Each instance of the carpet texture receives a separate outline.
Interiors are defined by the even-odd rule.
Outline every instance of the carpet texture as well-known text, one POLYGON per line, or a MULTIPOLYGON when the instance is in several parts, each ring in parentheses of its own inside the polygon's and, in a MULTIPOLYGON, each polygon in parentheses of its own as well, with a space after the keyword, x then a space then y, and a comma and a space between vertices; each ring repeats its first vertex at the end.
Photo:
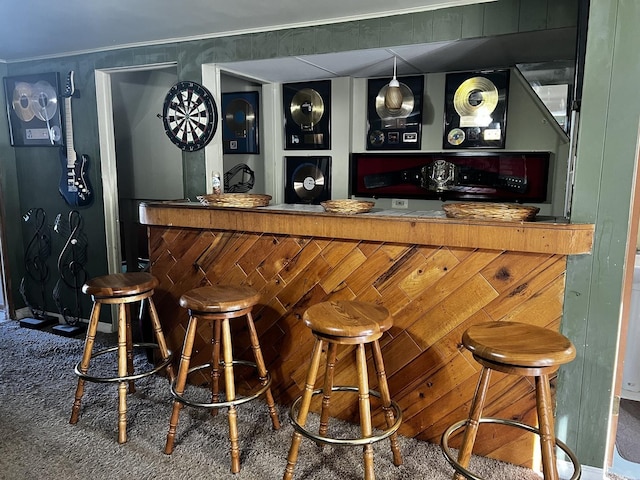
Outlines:
POLYGON ((625 399, 621 399, 620 403, 618 427, 616 437, 616 445, 621 456, 628 461, 640 464, 640 402, 625 399))
MULTIPOLYGON (((14 321, 0 324, 0 479, 14 480, 21 479, 186 479, 282 479, 292 432, 286 407, 278 407, 283 428, 277 432, 272 430, 265 403, 258 401, 237 407, 242 469, 236 476, 229 472, 228 430, 225 411, 213 418, 206 410, 187 407, 182 410, 173 455, 163 454, 171 407, 171 397, 166 379, 155 376, 136 381, 137 392, 128 396, 128 442, 120 446, 117 442, 117 389, 115 385, 87 383, 79 422, 75 425, 68 424, 77 378, 73 373, 73 366, 80 358, 84 340, 66 338, 45 332, 21 328, 14 321)), ((453 471, 444 459, 439 446, 406 438, 399 438, 405 464, 399 467, 393 466, 387 440, 374 445, 376 479, 409 479, 450 480, 453 471)), ((357 447, 325 447, 322 451, 311 441, 303 439, 294 479, 350 480, 363 478, 361 449, 357 447)), ((472 461, 473 470, 489 479, 504 480, 539 480, 539 476, 530 470, 475 456, 472 461)), ((339 435, 349 431, 353 426, 339 421, 336 426, 339 435)), ((146 358, 144 354, 137 356, 137 366, 145 367, 146 358)), ((102 336, 97 341, 112 345, 113 336, 102 336)))

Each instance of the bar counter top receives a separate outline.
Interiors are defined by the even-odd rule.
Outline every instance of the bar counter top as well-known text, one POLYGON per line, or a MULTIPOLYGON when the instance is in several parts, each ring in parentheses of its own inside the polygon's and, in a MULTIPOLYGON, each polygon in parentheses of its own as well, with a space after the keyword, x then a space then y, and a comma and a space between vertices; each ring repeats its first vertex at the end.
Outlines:
POLYGON ((144 202, 140 204, 140 221, 143 225, 191 228, 206 228, 247 232, 377 241, 468 248, 569 255, 591 253, 594 231, 594 224, 570 224, 560 217, 539 217, 533 222, 458 219, 446 218, 443 211, 415 211, 374 209, 370 212, 352 215, 327 213, 318 205, 275 205, 253 208, 213 207, 194 202, 144 202))

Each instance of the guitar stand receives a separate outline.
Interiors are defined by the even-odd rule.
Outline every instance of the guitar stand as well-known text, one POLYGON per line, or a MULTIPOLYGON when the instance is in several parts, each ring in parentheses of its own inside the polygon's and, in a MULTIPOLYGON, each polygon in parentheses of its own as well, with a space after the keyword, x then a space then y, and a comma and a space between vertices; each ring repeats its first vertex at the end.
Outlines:
POLYGON ((58 322, 57 318, 46 313, 46 303, 45 286, 49 276, 49 269, 46 262, 51 253, 51 241, 49 229, 46 223, 46 212, 41 208, 32 208, 22 217, 25 222, 35 221, 35 232, 27 247, 25 257, 25 267, 26 273, 20 284, 20 293, 32 316, 24 318, 19 321, 20 328, 41 329, 58 322), (40 288, 39 295, 43 305, 33 305, 29 300, 28 288, 30 280, 38 284, 40 288))
POLYGON ((65 324, 56 325, 52 329, 54 333, 69 337, 73 337, 82 333, 86 330, 86 325, 79 321, 82 317, 82 306, 81 289, 88 277, 84 265, 87 259, 87 239, 82 231, 83 219, 78 211, 74 210, 69 213, 68 225, 63 224, 60 213, 57 217, 54 226, 54 230, 67 238, 64 246, 58 258, 58 269, 60 276, 53 290, 53 296, 60 313, 65 320, 65 324), (62 297, 63 287, 73 293, 75 302, 73 310, 63 304, 62 297))

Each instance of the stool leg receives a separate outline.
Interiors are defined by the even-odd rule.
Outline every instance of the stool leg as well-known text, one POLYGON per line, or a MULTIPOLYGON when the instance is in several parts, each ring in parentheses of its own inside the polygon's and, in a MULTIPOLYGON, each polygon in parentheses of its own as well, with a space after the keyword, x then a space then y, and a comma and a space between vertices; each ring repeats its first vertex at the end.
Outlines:
MULTIPOLYGON (((128 371, 128 362, 127 358, 128 350, 127 317, 128 319, 126 305, 121 303, 118 307, 118 376, 123 377, 127 375, 128 371)), ((118 394, 119 398, 118 407, 118 443, 125 443, 127 439, 126 430, 126 416, 127 408, 126 404, 127 386, 127 382, 119 381, 118 394)))
MULTIPOLYGON (((186 333, 179 366, 174 389, 177 394, 181 395, 184 393, 194 341, 197 328, 197 317, 191 315, 186 333)), ((170 423, 164 453, 171 454, 174 448, 174 443, 180 411, 183 405, 178 400, 174 400, 170 423)))
POLYGON ((555 449, 556 445, 555 441, 554 424, 551 405, 551 393, 548 375, 535 376, 537 409, 540 436, 543 471, 543 478, 546 480, 559 480, 556 461, 555 449))
MULTIPOLYGON (((79 370, 85 375, 88 370, 96 335, 101 307, 100 303, 94 301, 85 340, 84 348, 79 370)), ((83 397, 85 380, 79 377, 78 381, 70 421, 71 424, 76 424, 78 420, 82 397, 83 397)))
MULTIPOLYGON (((226 318, 222 320, 222 345, 224 364, 225 384, 226 400, 231 401, 235 400, 235 387, 233 367, 233 361, 231 337, 229 320, 226 318)), ((229 434, 231 447, 230 451, 231 457, 231 473, 237 473, 240 471, 240 457, 238 441, 237 416, 237 410, 235 405, 229 405, 228 412, 229 434)))
MULTIPOLYGON (((215 319, 212 324, 212 358, 211 362, 212 366, 211 371, 211 379, 212 403, 217 403, 219 400, 220 359, 221 319, 215 319)), ((211 415, 213 416, 217 415, 219 408, 211 408, 211 415)))
POLYGON ((330 409, 330 401, 332 392, 337 350, 337 344, 329 342, 327 352, 326 366, 323 389, 322 405, 319 428, 319 435, 326 436, 328 429, 328 425, 330 409))
MULTIPOLYGON (((378 379, 378 383, 382 402, 382 406, 385 416, 387 427, 390 428, 395 422, 395 418, 391 404, 391 399, 386 376, 381 349, 378 340, 375 340, 372 345, 374 363, 378 379)), ((390 438, 391 447, 393 455, 393 459, 394 465, 398 466, 402 464, 402 458, 397 440, 397 433, 394 433, 390 438)))
MULTIPOLYGON (((485 401, 491 375, 491 371, 488 367, 483 367, 481 373, 473 400, 471 406, 468 420, 465 427, 463 439, 458 455, 458 463, 466 468, 469 463, 476 437, 480 419, 485 401)), ((462 480, 465 478, 461 475, 457 473, 452 477, 456 480, 462 480)))
MULTIPOLYGON (((250 334, 250 338, 260 380, 262 385, 266 384, 267 380, 267 371, 255 327, 251 313, 249 312, 246 316, 250 334)), ((272 393, 271 388, 268 388, 265 393, 266 400, 274 430, 279 430, 280 425, 272 393)))
MULTIPOLYGON (((158 314, 154 303, 152 297, 148 297, 147 300, 149 308, 149 314, 152 324, 154 335, 163 361, 167 359, 170 355, 162 329, 158 314)), ((170 382, 172 382, 175 378, 173 367, 170 363, 166 369, 170 382)))
MULTIPOLYGON (((363 438, 371 437, 372 433, 372 428, 370 406, 370 401, 365 349, 364 344, 358 344, 356 352, 356 358, 358 379, 359 399, 359 405, 361 432, 363 438)), ((374 480, 375 477, 373 467, 373 447, 370 442, 363 447, 363 456, 364 462, 365 480, 374 480)))
MULTIPOLYGON (((125 304, 126 330, 126 348, 127 352, 126 356, 127 360, 127 375, 133 375, 134 371, 133 356, 133 341, 131 323, 131 313, 130 304, 125 304)), ((133 380, 130 380, 128 390, 129 393, 136 393, 135 384, 133 380)))
MULTIPOLYGON (((321 357, 323 341, 317 338, 315 342, 313 351, 306 379, 305 386, 296 420, 301 426, 305 425, 308 414, 313 392, 321 357)), ((284 475, 282 480, 292 480, 302 436, 299 432, 295 431, 293 435, 291 444, 287 459, 287 463, 284 475)))

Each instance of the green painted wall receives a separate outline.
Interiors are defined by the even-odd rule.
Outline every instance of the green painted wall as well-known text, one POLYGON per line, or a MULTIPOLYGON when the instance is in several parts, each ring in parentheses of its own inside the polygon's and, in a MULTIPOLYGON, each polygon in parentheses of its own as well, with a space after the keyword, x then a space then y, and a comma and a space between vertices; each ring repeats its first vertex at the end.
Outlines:
POLYGON ((577 159, 574 204, 571 218, 574 223, 587 222, 597 224, 593 255, 571 258, 568 267, 563 331, 575 342, 578 349, 578 359, 562 370, 558 400, 558 424, 564 427, 569 443, 574 445, 582 464, 602 466, 605 462, 607 425, 611 410, 613 381, 619 324, 623 271, 629 226, 629 215, 640 113, 640 104, 637 100, 637 84, 640 77, 640 59, 637 48, 640 43, 640 3, 636 0, 591 0, 583 101, 577 159))
MULTIPOLYGON (((558 435, 574 448, 582 464, 602 467, 604 462, 618 330, 622 276, 638 127, 639 109, 634 82, 640 78, 640 58, 635 47, 640 41, 640 3, 636 0, 591 0, 591 15, 586 66, 585 88, 579 145, 573 222, 596 222, 596 237, 594 254, 570 259, 566 281, 567 289, 563 330, 576 343, 579 353, 577 361, 562 369, 558 390, 558 435)), ((422 43, 571 26, 576 24, 578 0, 500 0, 496 2, 422 13, 369 20, 104 52, 0 66, 0 73, 11 75, 56 71, 63 77, 73 69, 81 96, 73 102, 76 149, 92 158, 90 178, 95 188, 96 202, 82 211, 90 243, 91 257, 88 267, 90 275, 106 274, 105 242, 94 79, 94 69, 177 62, 179 79, 201 80, 201 64, 353 50, 416 43, 422 43)), ((20 272, 23 246, 21 213, 33 206, 45 206, 50 217, 69 210, 57 193, 57 179, 61 173, 56 151, 46 148, 14 149, 8 146, 6 119, 0 119, 0 180, 13 223, 7 227, 10 255, 17 265, 11 273, 20 272)), ((183 154, 185 195, 191 197, 205 190, 204 152, 183 154)))
MULTIPOLYGON (((20 280, 24 272, 24 268, 22 260, 23 238, 20 229, 16 229, 16 224, 21 215, 19 204, 18 185, 16 165, 15 149, 10 146, 10 139, 7 114, 1 114, 0 119, 0 189, 2 196, 2 203, 0 207, 8 225, 4 233, 3 239, 6 243, 6 257, 7 263, 6 267, 9 274, 11 284, 6 286, 9 295, 18 296, 20 280)), ((8 68, 7 64, 0 63, 0 77, 7 76, 8 68)), ((0 105, 6 105, 4 87, 0 85, 0 105)))

